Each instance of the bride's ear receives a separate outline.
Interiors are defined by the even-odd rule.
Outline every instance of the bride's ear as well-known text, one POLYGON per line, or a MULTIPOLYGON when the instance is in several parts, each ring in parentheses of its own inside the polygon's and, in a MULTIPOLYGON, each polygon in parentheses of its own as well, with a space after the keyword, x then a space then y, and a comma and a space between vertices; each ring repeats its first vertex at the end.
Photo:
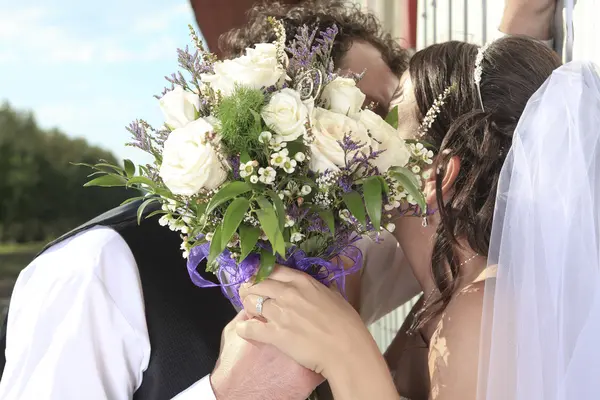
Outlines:
POLYGON ((434 209, 437 208, 438 193, 436 187, 436 179, 439 174, 443 174, 442 183, 441 187, 442 191, 441 196, 443 196, 444 200, 447 200, 451 194, 455 182, 458 176, 460 169, 460 158, 457 156, 452 156, 447 161, 444 167, 438 166, 437 170, 433 169, 428 179, 426 180, 424 193, 428 206, 434 209))

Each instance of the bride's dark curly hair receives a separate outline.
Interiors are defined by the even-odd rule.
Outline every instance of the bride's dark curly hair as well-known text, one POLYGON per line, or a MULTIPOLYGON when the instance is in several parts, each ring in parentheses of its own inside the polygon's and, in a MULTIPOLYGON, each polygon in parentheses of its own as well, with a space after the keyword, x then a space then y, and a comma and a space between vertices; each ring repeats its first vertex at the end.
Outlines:
POLYGON ((248 23, 243 27, 231 31, 222 35, 219 40, 219 48, 226 57, 234 57, 243 53, 244 49, 260 42, 272 42, 275 38, 273 30, 266 17, 271 16, 279 19, 284 23, 288 37, 288 43, 292 40, 300 27, 306 25, 313 29, 323 31, 336 23, 339 30, 333 49, 333 59, 336 64, 340 63, 354 41, 363 41, 372 45, 381 52, 383 59, 396 75, 400 75, 406 70, 408 62, 408 52, 389 34, 384 32, 378 19, 375 15, 362 11, 358 5, 342 1, 320 0, 307 0, 295 5, 291 5, 276 1, 264 1, 255 5, 248 13, 248 23))
POLYGON ((409 70, 417 104, 417 118, 423 118, 439 94, 451 85, 455 85, 432 126, 424 139, 436 147, 438 155, 433 166, 436 171, 436 192, 442 194, 442 182, 448 160, 456 155, 460 160, 460 169, 452 191, 445 200, 439 195, 437 207, 441 221, 436 233, 432 256, 432 274, 441 295, 418 314, 418 327, 443 312, 460 286, 460 266, 455 251, 463 243, 482 256, 488 255, 496 192, 500 172, 511 144, 516 126, 529 99, 561 63, 557 55, 547 47, 535 41, 520 37, 508 37, 493 42, 484 53, 480 86, 484 109, 482 110, 474 79, 475 61, 479 46, 456 41, 433 45, 416 53, 410 61, 409 70))

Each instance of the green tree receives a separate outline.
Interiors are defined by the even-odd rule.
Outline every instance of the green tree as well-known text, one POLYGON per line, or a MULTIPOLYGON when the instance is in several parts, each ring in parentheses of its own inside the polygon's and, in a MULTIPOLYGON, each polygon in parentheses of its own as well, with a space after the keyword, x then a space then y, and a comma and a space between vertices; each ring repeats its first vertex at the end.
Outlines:
POLYGON ((43 130, 38 127, 32 114, 27 112, 18 112, 5 103, 0 108, 0 242, 22 242, 48 240, 119 204, 134 193, 121 188, 104 189, 100 188, 84 188, 83 184, 88 180, 87 175, 92 171, 70 164, 80 162, 93 164, 102 159, 115 164, 116 159, 110 152, 90 145, 83 139, 72 139, 57 130, 43 130))

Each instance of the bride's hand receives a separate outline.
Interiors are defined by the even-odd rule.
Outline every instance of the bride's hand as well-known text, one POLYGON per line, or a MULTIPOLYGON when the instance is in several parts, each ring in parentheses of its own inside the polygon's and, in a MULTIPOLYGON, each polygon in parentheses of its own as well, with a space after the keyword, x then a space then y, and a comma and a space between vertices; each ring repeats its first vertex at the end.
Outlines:
POLYGON ((350 362, 349 357, 370 358, 363 353, 374 352, 379 353, 373 339, 356 312, 337 291, 328 288, 304 273, 284 267, 277 267, 270 277, 259 284, 242 286, 240 293, 246 313, 251 317, 259 317, 238 323, 237 332, 243 338, 273 345, 305 367, 323 375, 326 379, 330 379, 331 371, 339 370, 340 364, 350 362), (265 299, 260 315, 257 309, 257 303, 261 297, 265 299))

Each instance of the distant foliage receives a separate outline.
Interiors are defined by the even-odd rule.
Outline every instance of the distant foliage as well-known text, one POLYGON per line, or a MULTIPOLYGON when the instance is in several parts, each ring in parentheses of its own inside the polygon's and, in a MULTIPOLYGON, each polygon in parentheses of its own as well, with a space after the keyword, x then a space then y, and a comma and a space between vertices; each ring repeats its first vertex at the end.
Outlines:
POLYGON ((14 110, 8 104, 0 105, 0 243, 42 241, 52 239, 97 215, 119 204, 131 195, 130 191, 122 189, 103 190, 99 188, 84 188, 83 184, 87 181, 88 169, 71 165, 78 162, 95 163, 101 158, 115 164, 116 159, 110 152, 90 145, 84 139, 72 139, 57 130, 44 130, 38 127, 32 114, 14 110))

